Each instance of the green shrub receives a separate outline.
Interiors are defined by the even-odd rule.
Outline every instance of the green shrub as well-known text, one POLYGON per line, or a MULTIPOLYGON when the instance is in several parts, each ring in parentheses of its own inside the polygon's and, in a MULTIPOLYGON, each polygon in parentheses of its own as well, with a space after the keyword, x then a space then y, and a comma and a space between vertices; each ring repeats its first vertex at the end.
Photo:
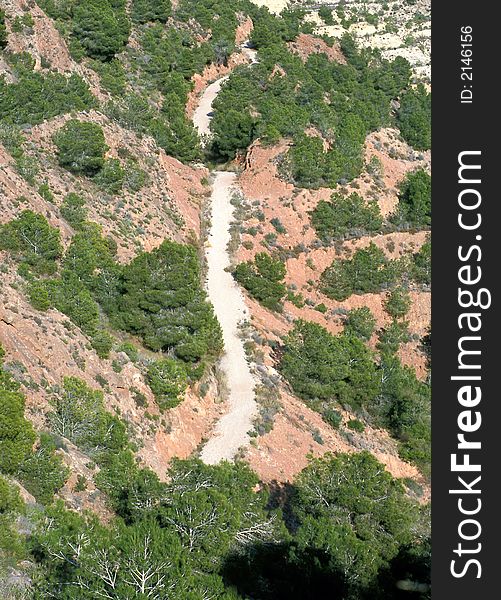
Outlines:
POLYGON ((403 318, 408 312, 412 303, 408 290, 401 287, 397 287, 390 292, 387 297, 384 304, 385 310, 393 319, 403 318))
POLYGON ((58 73, 45 73, 33 72, 32 67, 18 67, 15 82, 7 83, 4 78, 0 78, 0 119, 4 122, 10 124, 24 125, 28 124, 35 125, 59 115, 74 111, 85 110, 94 106, 96 101, 89 90, 87 85, 78 75, 73 74, 68 77, 58 73))
POLYGON ((19 217, 5 224, 0 226, 0 249, 9 251, 16 255, 21 262, 26 264, 37 273, 54 273, 57 268, 57 261, 62 253, 59 230, 51 226, 45 217, 30 210, 25 210, 20 213, 19 217))
POLYGON ((357 419, 352 419, 347 422, 347 427, 352 430, 357 432, 362 433, 365 431, 365 426, 362 422, 357 419))
POLYGON ((140 190, 146 183, 148 179, 146 172, 139 167, 135 162, 131 160, 127 160, 124 171, 123 186, 131 192, 136 192, 140 190))
POLYGON ((102 128, 98 125, 94 123, 75 120, 69 120, 53 137, 53 139, 58 151, 58 160, 60 165, 75 173, 93 176, 104 166, 104 155, 108 148, 106 144, 102 128))
POLYGON ((190 366, 190 375, 196 377, 202 374, 206 361, 216 357, 222 348, 221 332, 211 306, 206 300, 206 296, 201 286, 200 267, 196 251, 193 247, 179 244, 166 240, 156 249, 149 253, 144 252, 140 254, 121 270, 118 280, 117 297, 103 306, 116 326, 141 337, 146 345, 154 351, 168 350, 190 366))
POLYGON ((31 185, 34 185, 36 181, 36 178, 39 172, 39 166, 38 162, 34 157, 24 154, 15 159, 15 168, 18 173, 25 181, 31 185))
POLYGON ((138 350, 134 344, 127 342, 123 342, 117 349, 117 351, 122 352, 124 352, 129 358, 132 362, 137 362, 139 355, 138 350))
POLYGON ((347 335, 352 335, 362 340, 367 341, 372 337, 376 324, 376 320, 370 309, 367 307, 363 307, 356 309, 351 309, 347 315, 344 324, 344 333, 347 335))
POLYGON ((132 5, 132 18, 135 23, 145 23, 155 21, 166 22, 171 13, 171 0, 133 0, 132 5))
POLYGON ((24 418, 25 398, 18 390, 18 385, 1 367, 0 372, 0 472, 11 474, 15 473, 20 465, 30 453, 35 439, 35 435, 31 423, 24 418))
POLYGON ((318 14, 320 18, 324 21, 325 25, 326 25, 330 26, 334 24, 334 21, 332 13, 332 9, 331 9, 326 6, 322 6, 318 11, 318 14))
POLYGON ((54 410, 47 416, 53 432, 70 440, 83 450, 99 457, 105 451, 118 451, 125 447, 127 440, 125 425, 105 410, 103 391, 90 389, 83 380, 73 377, 65 377, 63 381, 63 389, 50 400, 54 410))
POLYGON ((78 230, 82 228, 87 218, 88 212, 86 205, 85 199, 76 193, 72 192, 66 195, 60 207, 60 211, 61 215, 73 228, 78 230))
POLYGON ((4 370, 3 365, 4 350, 0 344, 0 472, 11 474, 15 473, 19 465, 30 452, 35 439, 35 435, 31 423, 24 418, 25 397, 19 392, 19 384, 4 370))
POLYGON ((270 220, 270 223, 274 228, 278 234, 286 234, 287 230, 280 220, 279 218, 275 217, 270 220))
POLYGON ((113 59, 109 62, 93 61, 92 67, 99 75, 101 86, 107 91, 114 96, 122 95, 125 91, 127 82, 126 72, 121 62, 117 59, 113 59))
POLYGON ((322 410, 322 416, 325 421, 331 425, 334 429, 338 429, 342 422, 342 416, 337 410, 328 407, 322 410))
POLYGON ((398 278, 400 266, 398 262, 389 260, 381 249, 371 242, 368 247, 356 251, 351 259, 341 260, 336 260, 322 273, 321 280, 322 291, 329 297, 342 302, 352 294, 376 293, 393 285, 398 278))
POLYGON ((5 11, 2 9, 0 9, 0 48, 4 49, 7 44, 8 39, 6 26, 5 25, 5 11))
POLYGON ((294 143, 287 154, 287 170, 295 184, 301 187, 318 187, 324 182, 325 164, 325 154, 322 139, 316 137, 304 135, 297 135, 294 139, 294 143))
POLYGON ((130 24, 125 11, 125 2, 121 0, 86 0, 86 3, 78 3, 73 7, 72 16, 72 33, 81 45, 88 56, 103 61, 110 60, 123 48, 129 38, 130 24))
POLYGON ((214 122, 211 128, 214 134, 212 145, 212 151, 216 156, 226 160, 230 160, 234 158, 238 152, 244 150, 249 145, 253 138, 254 121, 250 114, 231 109, 224 115, 224 119, 220 119, 214 122))
POLYGON ((92 347, 95 349, 97 354, 99 358, 108 358, 114 343, 114 339, 110 333, 106 331, 100 329, 91 335, 90 339, 92 347))
POLYGON ((54 200, 54 196, 50 189, 50 188, 47 182, 46 182, 42 184, 41 184, 38 189, 38 194, 46 201, 52 203, 54 200))
POLYGON ((378 341, 376 347, 382 355, 394 355, 399 349, 402 344, 408 342, 410 339, 408 328, 409 323, 405 321, 398 321, 394 318, 389 325, 378 332, 378 341))
POLYGON ((307 597, 314 587, 312 597, 322 597, 322 582, 342 598, 362 598, 367 590, 371 590, 368 597, 375 597, 382 586, 378 576, 387 570, 399 553, 401 547, 409 544, 414 537, 413 530, 418 520, 418 507, 407 498, 402 484, 391 476, 368 451, 358 453, 333 455, 328 454, 321 458, 312 460, 296 479, 296 490, 291 503, 292 515, 298 525, 296 533, 291 541, 290 562, 298 568, 305 565, 307 570, 299 575, 307 579, 300 586, 306 593, 297 597, 307 597), (310 574, 316 567, 323 575, 318 578, 310 574))
POLYGON ((417 253, 413 254, 411 267, 410 271, 410 275, 413 280, 420 284, 431 285, 431 241, 429 237, 417 253))
POLYGON ((39 502, 43 504, 49 504, 53 499, 54 494, 62 488, 68 478, 70 471, 64 464, 60 456, 55 453, 55 445, 48 434, 42 434, 38 445, 33 452, 21 464, 18 472, 18 476, 24 486, 35 498, 39 502))
POLYGON ((158 405, 163 410, 173 408, 181 402, 187 386, 187 375, 185 366, 178 360, 167 358, 155 362, 148 368, 147 379, 149 385, 154 395, 158 405))
POLYGON ((382 362, 383 380, 383 387, 378 409, 384 424, 400 442, 400 453, 403 458, 417 465, 425 475, 429 475, 431 454, 431 409, 430 386, 418 380, 413 369, 400 363, 399 359, 393 356, 385 356, 382 362))
POLYGON ((284 282, 286 271, 285 265, 279 260, 275 260, 268 254, 264 252, 255 255, 254 260, 239 264, 235 269, 234 274, 236 280, 255 298, 267 308, 278 311, 282 311, 282 300, 287 292, 287 288, 284 282))
POLYGON ((382 224, 382 219, 377 201, 365 202, 358 194, 354 193, 346 197, 339 194, 333 194, 330 201, 321 200, 311 213, 311 222, 316 231, 319 238, 326 242, 355 234, 360 235, 380 231, 382 224))
POLYGON ((99 172, 95 177, 94 180, 98 186, 112 194, 118 193, 122 188, 125 175, 125 172, 118 159, 111 158, 104 161, 103 165, 99 172))
POLYGON ((19 126, 5 123, 0 123, 0 141, 13 158, 17 158, 23 155, 23 147, 25 140, 19 126))
POLYGON ((49 297, 51 305, 68 316, 82 331, 88 335, 92 335, 97 331, 99 320, 99 308, 88 289, 78 279, 76 273, 75 275, 66 277, 61 280, 55 280, 46 282, 49 297))
POLYGON ((312 407, 317 408, 316 401, 336 401, 354 406, 360 406, 372 401, 378 393, 380 384, 375 364, 372 355, 363 342, 352 336, 334 336, 318 324, 299 320, 284 340, 283 353, 279 366, 280 370, 298 396, 312 402, 312 407))
POLYGON ((0 515, 10 512, 17 512, 21 510, 23 505, 18 489, 14 486, 9 484, 4 478, 0 476, 0 515))
POLYGON ((408 174, 400 187, 398 208, 396 212, 392 217, 392 221, 399 225, 409 225, 421 228, 430 226, 431 222, 431 176, 423 170, 418 170, 408 174))
POLYGON ((35 280, 29 284, 27 291, 28 297, 31 304, 34 308, 40 311, 47 311, 52 305, 47 287, 43 281, 39 281, 35 280))
POLYGON ((111 271, 119 269, 114 260, 116 252, 116 243, 110 238, 105 238, 102 234, 101 227, 95 223, 85 223, 73 237, 63 260, 63 277, 69 280, 76 275, 81 282, 89 289, 93 289, 94 283, 97 288, 97 280, 102 275, 111 276, 111 271))

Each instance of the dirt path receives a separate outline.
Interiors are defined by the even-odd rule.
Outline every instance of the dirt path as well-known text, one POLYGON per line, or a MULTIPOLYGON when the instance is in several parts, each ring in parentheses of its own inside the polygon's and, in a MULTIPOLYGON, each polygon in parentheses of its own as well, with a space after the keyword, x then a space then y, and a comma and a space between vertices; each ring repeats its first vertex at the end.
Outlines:
MULTIPOLYGON (((236 185, 236 174, 228 171, 215 171, 211 199, 211 224, 206 253, 208 267, 207 282, 208 296, 214 307, 215 313, 222 328, 225 352, 221 360, 221 368, 225 376, 228 393, 228 411, 217 423, 210 439, 201 451, 201 459, 207 464, 214 464, 225 459, 229 460, 233 459, 239 448, 246 445, 249 441, 248 431, 252 428, 253 418, 257 411, 254 390, 255 382, 246 358, 243 343, 239 336, 239 323, 249 317, 242 293, 231 274, 224 269, 231 265, 227 247, 230 237, 230 227, 233 220, 234 207, 231 203, 231 197, 236 185)), ((193 115, 193 122, 199 133, 206 141, 210 133, 210 127, 212 104, 228 75, 211 84, 206 88, 193 115)), ((241 48, 248 57, 250 63, 256 62, 256 53, 244 43, 241 48)))
POLYGON ((228 79, 228 75, 215 81, 206 88, 193 115, 193 122, 198 132, 202 139, 207 137, 210 133, 210 125, 212 108, 212 104, 219 92, 224 81, 228 79))
POLYGON ((232 190, 237 176, 232 172, 216 171, 211 199, 212 221, 206 256, 208 264, 208 272, 207 287, 209 296, 222 329, 225 348, 225 353, 221 361, 221 367, 226 377, 229 399, 229 410, 217 423, 212 437, 201 451, 201 459, 208 464, 213 464, 225 459, 232 459, 240 447, 247 444, 249 440, 247 432, 252 428, 252 421, 256 411, 254 388, 255 382, 248 365, 242 341, 239 336, 238 324, 249 316, 241 291, 230 273, 225 270, 231 264, 227 250, 234 207, 231 203, 232 190))
MULTIPOLYGON (((200 98, 199 103, 193 114, 193 122, 196 128, 204 143, 210 134, 210 125, 212 109, 212 104, 220 91, 223 83, 229 78, 229 74, 218 79, 207 87, 200 98)), ((257 61, 257 52, 248 46, 248 40, 240 46, 241 52, 246 56, 250 64, 255 64, 257 61)))

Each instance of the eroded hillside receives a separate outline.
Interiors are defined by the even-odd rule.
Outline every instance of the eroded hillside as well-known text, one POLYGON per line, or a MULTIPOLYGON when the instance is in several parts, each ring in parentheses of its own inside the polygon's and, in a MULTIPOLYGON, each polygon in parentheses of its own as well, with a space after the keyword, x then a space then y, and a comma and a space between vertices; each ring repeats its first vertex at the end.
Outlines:
MULTIPOLYGON (((374 530, 360 554, 376 552, 378 561, 363 563, 363 583, 354 564, 328 575, 345 594, 393 594, 379 578, 384 569, 394 569, 394 578, 409 577, 393 559, 417 545, 427 561, 429 470, 430 289, 429 284, 429 93, 419 82, 428 80, 427 3, 346 4, 342 12, 286 10, 280 19, 249 2, 90 0, 86 2, 0 0, 0 180, 1 338, 0 471, 0 518, 7 531, 0 544, 0 590, 4 597, 135 598, 145 581, 126 575, 130 565, 146 561, 152 568, 150 592, 160 598, 301 598, 309 590, 321 595, 325 581, 292 573, 295 559, 317 543, 305 526, 291 542, 284 531, 292 525, 271 507, 279 506, 298 523, 331 517, 311 510, 311 481, 332 495, 332 504, 357 512, 331 489, 329 474, 347 473, 346 485, 360 486, 359 473, 376 478, 380 488, 367 491, 374 530), (235 454, 236 463, 207 466, 198 460, 232 407, 221 329, 206 292, 208 232, 214 219, 209 210, 214 167, 231 173, 235 219, 228 248, 229 269, 244 299, 249 319, 240 324, 240 335, 254 382, 258 413, 235 454), (381 491, 401 509, 384 552, 378 532, 377 496, 381 491), (201 140, 192 121, 209 85, 225 77, 209 104, 210 135, 201 140), (114 583, 91 564, 106 546, 118 556, 114 583), (76 561, 73 534, 87 528, 96 533, 76 561), (276 573, 265 569, 268 552, 278 564, 276 573), (133 551, 135 539, 142 548, 142 559, 133 551), (257 578, 241 575, 252 565, 257 578), (52 503, 60 498, 71 513, 52 503), (400 36, 404 23, 412 40, 400 36)), ((269 6, 278 14, 287 2, 269 6)))

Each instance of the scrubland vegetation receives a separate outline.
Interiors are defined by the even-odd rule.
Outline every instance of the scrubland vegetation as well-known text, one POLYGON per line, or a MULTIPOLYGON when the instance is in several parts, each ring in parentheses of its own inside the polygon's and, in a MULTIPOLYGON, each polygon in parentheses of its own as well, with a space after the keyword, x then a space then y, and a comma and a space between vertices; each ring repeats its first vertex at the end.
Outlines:
MULTIPOLYGON (((69 227, 61 228, 42 211, 22 210, 0 224, 0 248, 22 283, 17 286, 39 314, 56 309, 84 334, 100 360, 122 351, 137 365, 163 417, 183 400, 188 387, 204 379, 223 350, 221 330, 204 290, 199 249, 192 244, 159 239, 153 251, 138 250, 127 262, 118 262, 116 241, 88 218, 87 191, 104 196, 140 190, 149 175, 132 159, 109 158, 104 126, 94 122, 91 108, 101 112, 113 124, 153 138, 158 147, 183 162, 229 162, 257 139, 268 146, 284 138, 292 142, 278 162, 281 177, 301 188, 333 187, 331 199, 319 202, 309 216, 320 245, 383 232, 430 228, 430 176, 422 169, 411 171, 400 185, 398 209, 384 220, 376 201, 366 202, 358 193, 344 194, 337 186, 356 179, 364 170, 363 145, 368 133, 393 125, 416 151, 430 149, 430 95, 423 86, 413 86, 410 65, 402 58, 386 62, 377 51, 357 48, 348 35, 340 41, 346 64, 330 61, 325 54, 312 54, 304 61, 286 47, 300 33, 313 31, 300 10, 286 10, 279 18, 245 0, 157 0, 37 0, 66 43, 79 72, 61 74, 43 56, 38 67, 32 54, 8 49, 9 36, 33 28, 31 12, 17 18, 0 9, 0 55, 9 73, 0 77, 0 140, 29 189, 51 205, 69 227), (235 28, 247 14, 252 18, 251 45, 258 50, 259 63, 235 68, 215 102, 211 143, 204 149, 185 110, 193 76, 210 64, 225 65, 235 48, 235 28), (51 149, 38 152, 43 164, 64 173, 64 193, 55 195, 25 141, 34 127, 65 114, 69 117, 50 132, 51 149), (94 76, 100 93, 91 90, 94 76)), ((319 599, 328 595, 349 600, 402 599, 395 582, 403 578, 429 585, 430 547, 427 508, 414 503, 401 480, 394 479, 368 451, 311 459, 294 481, 281 489, 266 484, 243 462, 207 466, 196 458, 171 461, 165 482, 138 460, 138 445, 125 418, 108 405, 106 388, 70 375, 43 389, 50 408, 44 413, 26 410, 29 388, 18 381, 0 346, 0 595, 5 598, 224 600, 319 599), (64 499, 85 492, 88 482, 81 473, 72 484, 68 455, 79 452, 98 495, 104 498, 107 515, 71 510, 64 499), (11 586, 4 575, 21 565, 27 585, 11 586)), ((431 248, 429 240, 417 251, 392 260, 374 242, 331 264, 320 276, 320 291, 338 302, 354 294, 383 293, 389 324, 379 330, 369 307, 351 309, 344 317, 344 331, 335 336, 316 323, 297 319, 274 351, 283 384, 335 428, 341 428, 341 408, 356 415, 347 423, 348 435, 362 435, 366 425, 386 428, 397 441, 400 455, 430 476, 430 376, 423 382, 399 359, 398 351, 408 340, 409 289, 429 289, 431 248)), ((283 255, 269 248, 233 268, 234 279, 266 308, 281 314, 286 299, 303 306, 304 300, 285 284, 286 268, 283 255)), ((276 217, 271 224, 277 234, 287 234, 287 224, 276 217)), ((145 395, 135 389, 136 407, 146 408, 145 395)), ((331 23, 331 11, 319 13, 325 23, 331 23)))

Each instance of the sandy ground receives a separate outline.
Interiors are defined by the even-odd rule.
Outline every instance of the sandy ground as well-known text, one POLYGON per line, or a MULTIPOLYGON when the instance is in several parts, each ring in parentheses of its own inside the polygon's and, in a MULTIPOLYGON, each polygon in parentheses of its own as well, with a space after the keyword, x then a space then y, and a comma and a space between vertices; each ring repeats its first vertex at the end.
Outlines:
MULTIPOLYGON (((228 393, 228 411, 217 423, 211 438, 201 451, 201 459, 208 464, 213 464, 225 459, 230 460, 235 456, 240 447, 247 445, 249 441, 248 431, 252 429, 253 420, 257 412, 254 390, 255 382, 246 358, 243 342, 239 335, 239 323, 250 318, 240 289, 226 268, 230 266, 230 258, 227 247, 230 240, 230 227, 234 217, 234 207, 231 203, 232 191, 237 177, 233 172, 215 171, 211 200, 211 225, 206 254, 208 267, 207 282, 208 295, 222 329, 225 349, 225 353, 221 361, 221 368, 225 376, 228 393)), ((228 75, 207 86, 193 115, 193 122, 200 135, 206 138, 210 135, 210 127, 212 104, 228 75)), ((256 62, 256 54, 244 42, 241 47, 251 63, 256 62)))
POLYGON ((193 122, 200 136, 203 138, 210 135, 210 125, 212 108, 212 104, 221 89, 223 82, 227 80, 229 76, 227 75, 217 80, 208 86, 201 97, 198 105, 193 114, 193 122))
POLYGON ((236 174, 223 171, 216 171, 211 200, 212 221, 207 250, 208 274, 207 282, 208 294, 222 329, 225 348, 225 353, 221 362, 221 368, 225 374, 229 397, 229 410, 216 425, 214 435, 202 449, 201 458, 206 464, 213 464, 225 459, 232 459, 240 447, 246 445, 249 440, 247 432, 252 428, 252 424, 257 408, 254 393, 255 382, 251 374, 238 328, 240 322, 250 317, 241 292, 230 273, 225 270, 230 264, 230 258, 227 251, 227 245, 230 240, 230 225, 233 219, 233 207, 231 203, 232 187, 235 182, 236 174))

